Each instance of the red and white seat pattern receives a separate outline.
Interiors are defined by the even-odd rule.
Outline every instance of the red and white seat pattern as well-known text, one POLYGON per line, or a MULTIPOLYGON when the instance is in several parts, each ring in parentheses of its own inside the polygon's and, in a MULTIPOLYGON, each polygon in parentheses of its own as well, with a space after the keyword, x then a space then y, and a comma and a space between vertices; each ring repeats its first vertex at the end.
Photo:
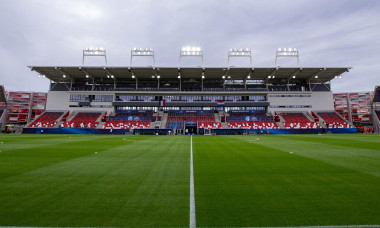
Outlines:
POLYGON ((96 121, 99 117, 101 113, 90 113, 82 112, 80 113, 79 113, 70 121, 63 123, 63 127, 70 128, 94 128, 100 123, 96 121))
POLYGON ((324 119, 324 123, 329 125, 328 128, 353 128, 355 127, 345 121, 339 116, 334 112, 318 112, 318 115, 324 119))
POLYGON ((307 122, 309 123, 303 122, 283 122, 284 126, 288 129, 311 129, 315 128, 319 129, 320 127, 319 123, 313 122, 307 122))
POLYGON ((208 121, 206 122, 198 122, 198 128, 214 129, 218 129, 222 127, 222 124, 219 122, 214 122, 208 121))
POLYGON ((277 124, 273 121, 229 121, 228 123, 228 127, 232 129, 278 129, 278 128, 277 124))
POLYGON ((130 121, 120 120, 116 121, 114 120, 110 120, 112 121, 108 121, 104 124, 103 129, 134 129, 149 128, 150 122, 151 121, 130 121))
POLYGON ((45 112, 44 114, 39 117, 29 125, 29 127, 48 128, 53 127, 57 122, 56 120, 64 113, 62 112, 45 112))
POLYGON ((286 120, 283 123, 286 129, 316 129, 320 128, 320 127, 319 123, 310 121, 303 113, 281 113, 280 115, 286 120))

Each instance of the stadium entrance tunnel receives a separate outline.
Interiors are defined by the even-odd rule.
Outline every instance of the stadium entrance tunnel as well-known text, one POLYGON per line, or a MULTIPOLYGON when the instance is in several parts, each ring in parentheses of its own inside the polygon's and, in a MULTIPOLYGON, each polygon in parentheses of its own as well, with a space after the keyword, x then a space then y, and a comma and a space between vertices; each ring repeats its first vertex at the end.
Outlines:
POLYGON ((197 122, 193 121, 189 121, 185 122, 185 131, 186 135, 193 135, 197 134, 197 122))

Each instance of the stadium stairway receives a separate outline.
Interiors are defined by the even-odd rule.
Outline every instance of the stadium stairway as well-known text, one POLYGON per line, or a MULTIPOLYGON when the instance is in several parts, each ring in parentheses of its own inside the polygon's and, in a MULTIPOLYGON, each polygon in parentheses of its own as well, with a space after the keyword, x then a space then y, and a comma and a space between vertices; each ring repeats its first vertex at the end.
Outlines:
MULTIPOLYGON (((63 111, 63 114, 56 120, 57 124, 56 124, 51 128, 59 128, 62 123, 63 123, 62 118, 66 115, 64 114, 68 114, 66 113, 70 111, 63 111)), ((69 116, 71 115, 67 116, 67 118, 71 117, 69 116)))
POLYGON ((102 129, 105 123, 106 122, 99 122, 99 123, 96 127, 96 129, 102 129))
MULTIPOLYGON (((76 115, 78 112, 76 111, 72 111, 69 115, 68 117, 67 115, 66 122, 67 122, 71 121, 76 115)), ((61 122, 63 123, 62 120, 61 122)))
POLYGON ((280 115, 278 115, 278 116, 280 120, 280 122, 276 122, 276 123, 280 129, 285 129, 285 127, 283 123, 285 122, 285 119, 280 115))
POLYGON ((225 118, 228 113, 227 113, 223 111, 218 111, 218 115, 219 115, 220 122, 222 122, 222 121, 223 116, 225 121, 225 118))
POLYGON ((284 116, 278 115, 281 123, 286 122, 284 118, 282 117, 284 116))
POLYGON ((163 113, 163 115, 161 123, 161 127, 159 128, 165 128, 166 126, 167 121, 168 117, 168 113, 163 113))
POLYGON ((351 122, 350 122, 343 117, 338 113, 335 111, 334 111, 341 119, 347 123, 348 123, 353 126, 355 125, 351 122))
POLYGON ((102 129, 103 125, 104 127, 105 122, 102 122, 102 118, 105 114, 107 112, 104 111, 103 110, 97 119, 96 122, 100 123, 96 126, 96 129, 102 129))
POLYGON ((303 112, 303 113, 311 122, 315 122, 315 118, 308 112, 303 112))
POLYGON ((228 128, 228 124, 229 123, 225 122, 220 123, 222 124, 222 129, 228 129, 229 127, 228 128))
POLYGON ((68 114, 66 113, 70 111, 64 111, 62 115, 57 119, 57 123, 58 122, 62 121, 63 116, 66 114, 68 114))
POLYGON ((159 121, 152 122, 154 121, 150 122, 149 129, 154 129, 156 125, 157 122, 161 122, 159 121))
POLYGON ((215 117, 214 121, 217 122, 221 122, 221 119, 219 113, 214 113, 214 119, 215 117))
POLYGON ((323 118, 319 115, 318 114, 317 112, 313 112, 313 115, 317 116, 319 120, 318 122, 321 127, 326 128, 326 124, 323 122, 325 122, 323 118))
POLYGON ((276 123, 280 130, 281 129, 285 129, 285 127, 283 123, 281 122, 276 122, 276 123))

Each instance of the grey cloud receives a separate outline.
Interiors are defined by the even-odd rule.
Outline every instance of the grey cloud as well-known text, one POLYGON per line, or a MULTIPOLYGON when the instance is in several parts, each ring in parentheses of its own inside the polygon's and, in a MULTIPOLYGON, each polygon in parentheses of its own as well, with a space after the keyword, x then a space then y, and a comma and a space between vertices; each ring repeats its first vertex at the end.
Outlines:
MULTIPOLYGON (((0 59, 2 66, 0 81, 9 90, 32 90, 45 91, 49 88, 47 80, 39 79, 35 72, 30 72, 26 65, 81 65, 81 49, 91 46, 102 46, 107 49, 109 65, 124 66, 129 64, 129 50, 134 47, 152 47, 156 50, 157 65, 170 66, 177 66, 179 50, 183 45, 198 45, 203 48, 205 55, 205 65, 210 66, 226 66, 227 49, 237 47, 247 47, 253 49, 254 66, 274 66, 274 51, 280 47, 294 47, 299 49, 301 54, 301 66, 353 66, 352 70, 341 79, 332 81, 334 92, 373 90, 375 84, 380 84, 380 78, 377 73, 380 57, 380 18, 378 14, 380 7, 380 2, 375 0, 361 1, 343 0, 333 1, 323 0, 319 1, 301 0, 250 1, 214 0, 177 1, 173 0, 159 1, 127 1, 117 0, 105 1, 75 0, 57 1, 33 0, 3 0, 0 12, 0 59)), ((88 64, 102 64, 102 60, 89 59, 88 64)), ((248 61, 243 60, 233 62, 237 65, 247 65, 248 61)), ((139 60, 135 63, 149 64, 149 61, 139 60)), ((284 66, 295 63, 284 61, 284 66)), ((187 61, 191 64, 199 64, 195 61, 187 61)))

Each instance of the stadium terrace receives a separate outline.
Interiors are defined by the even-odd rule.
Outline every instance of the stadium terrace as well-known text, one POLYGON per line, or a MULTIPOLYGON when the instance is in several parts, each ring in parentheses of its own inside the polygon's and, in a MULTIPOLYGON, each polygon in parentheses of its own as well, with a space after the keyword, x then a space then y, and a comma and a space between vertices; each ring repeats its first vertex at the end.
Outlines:
POLYGON ((90 48, 83 50, 83 61, 81 66, 28 66, 32 71, 37 72, 39 77, 44 77, 50 80, 50 89, 47 96, 46 111, 33 120, 28 120, 24 133, 86 133, 119 134, 131 133, 146 134, 257 134, 320 133, 324 132, 339 133, 356 133, 354 125, 335 112, 331 83, 331 79, 340 78, 352 67, 277 67, 278 58, 296 58, 299 65, 298 49, 277 49, 274 67, 253 67, 250 49, 229 49, 227 67, 181 67, 181 60, 189 56, 199 58, 203 64, 203 50, 198 47, 185 47, 180 50, 178 67, 156 66, 154 49, 148 48, 134 48, 131 52, 130 65, 125 67, 108 66, 106 51, 102 48, 90 48), (230 67, 230 58, 243 57, 250 59, 250 67, 230 67), (133 59, 137 57, 153 58, 153 66, 141 67, 133 66, 133 59), (104 57, 105 66, 85 66, 85 57, 104 57))

